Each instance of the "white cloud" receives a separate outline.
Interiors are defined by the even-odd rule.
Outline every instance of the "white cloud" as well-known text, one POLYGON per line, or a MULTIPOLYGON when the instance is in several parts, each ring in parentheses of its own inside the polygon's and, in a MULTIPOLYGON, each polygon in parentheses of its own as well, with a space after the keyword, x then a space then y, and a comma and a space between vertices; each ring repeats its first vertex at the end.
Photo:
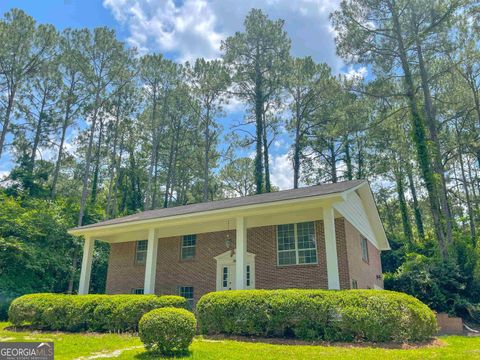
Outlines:
POLYGON ((10 171, 0 171, 0 181, 2 180, 10 174, 10 171))
POLYGON ((334 35, 328 18, 331 11, 338 7, 339 0, 266 0, 261 2, 253 0, 234 1, 230 0, 104 0, 103 5, 110 10, 115 18, 128 29, 130 35, 127 40, 131 45, 136 46, 142 53, 159 50, 173 54, 178 61, 192 60, 198 57, 214 58, 219 56, 221 40, 237 31, 242 30, 245 16, 251 8, 260 8, 272 18, 280 18, 285 20, 285 27, 292 40, 292 51, 295 56, 311 56, 318 61, 327 62, 337 73, 343 64, 335 54, 334 35))
POLYGON ((368 72, 367 68, 364 66, 357 68, 356 68, 351 65, 348 67, 348 71, 344 74, 347 79, 350 80, 360 80, 364 79, 367 76, 368 72))
POLYGON ((279 187, 281 191, 284 190, 293 188, 293 169, 291 160, 288 153, 270 157, 270 175, 272 184, 279 187))

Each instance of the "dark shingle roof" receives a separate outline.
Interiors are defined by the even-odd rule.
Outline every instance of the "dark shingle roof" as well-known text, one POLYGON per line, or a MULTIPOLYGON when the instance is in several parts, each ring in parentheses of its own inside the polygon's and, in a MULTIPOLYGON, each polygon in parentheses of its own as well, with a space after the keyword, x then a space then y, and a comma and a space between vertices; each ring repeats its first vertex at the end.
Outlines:
POLYGON ((354 180, 352 181, 346 181, 333 184, 318 185, 296 189, 287 190, 248 196, 230 199, 199 203, 173 207, 169 208, 164 208, 146 211, 135 214, 78 227, 72 230, 87 229, 109 225, 113 225, 145 220, 197 213, 243 206, 289 200, 339 193, 355 187, 365 182, 365 180, 354 180))

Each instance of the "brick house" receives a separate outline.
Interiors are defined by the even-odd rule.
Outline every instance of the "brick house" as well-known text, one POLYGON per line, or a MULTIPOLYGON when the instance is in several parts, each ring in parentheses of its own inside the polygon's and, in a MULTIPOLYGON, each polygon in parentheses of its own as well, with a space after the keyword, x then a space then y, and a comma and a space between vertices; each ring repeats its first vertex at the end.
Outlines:
POLYGON ((79 289, 79 294, 88 294, 94 241, 106 241, 111 245, 106 289, 109 294, 132 293, 179 294, 195 303, 206 292, 239 289, 315 288, 326 289, 383 288, 380 252, 390 248, 368 182, 364 181, 347 181, 334 184, 322 185, 238 198, 147 211, 132 215, 71 229, 70 234, 84 237, 85 241, 79 289))

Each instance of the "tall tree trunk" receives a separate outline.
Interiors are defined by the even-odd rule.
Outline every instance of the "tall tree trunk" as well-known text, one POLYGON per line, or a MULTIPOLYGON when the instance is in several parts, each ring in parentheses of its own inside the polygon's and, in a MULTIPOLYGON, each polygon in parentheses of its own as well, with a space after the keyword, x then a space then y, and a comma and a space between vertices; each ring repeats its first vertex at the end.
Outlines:
POLYGON ((112 197, 114 182, 116 178, 116 173, 117 165, 116 167, 117 159, 117 155, 118 131, 120 120, 120 108, 121 96, 118 96, 117 101, 117 107, 115 121, 114 126, 114 130, 112 150, 110 159, 109 174, 110 179, 109 180, 109 184, 107 196, 106 210, 105 212, 107 220, 110 217, 112 197))
POLYGON ((71 112, 71 104, 72 106, 71 100, 73 96, 74 88, 74 81, 72 81, 69 89, 62 126, 61 139, 58 152, 57 159, 55 165, 53 178, 51 188, 51 196, 53 199, 56 195, 58 179, 62 160, 65 140, 66 136, 66 132, 68 128, 70 120, 71 112))
POLYGON ((403 230, 406 238, 409 243, 413 243, 413 235, 411 226, 409 218, 407 204, 405 199, 403 179, 403 173, 397 163, 396 165, 397 169, 394 172, 395 178, 400 210, 402 221, 403 230))
POLYGON ((424 122, 419 112, 415 95, 415 87, 402 36, 403 34, 398 17, 397 11, 394 4, 390 1, 387 2, 392 15, 394 32, 398 46, 398 51, 404 75, 403 80, 408 101, 411 115, 413 138, 422 175, 427 190, 431 213, 434 224, 434 229, 440 248, 442 256, 445 259, 449 256, 442 223, 437 193, 435 177, 430 166, 428 148, 424 122))
MULTIPOLYGON (((259 65, 257 61, 255 65, 255 69, 256 73, 255 78, 255 109, 256 131, 256 144, 255 167, 254 171, 256 188, 256 193, 259 194, 263 192, 263 174, 262 151, 263 125, 263 121, 262 117, 264 112, 264 102, 262 84, 262 77, 259 65)), ((259 49, 257 45, 257 60, 259 55, 259 49)))
POLYGON ((331 179, 332 183, 337 183, 338 181, 337 171, 336 164, 337 162, 335 148, 335 144, 334 139, 330 139, 329 147, 330 155, 331 179))
POLYGON ((120 151, 117 162, 116 163, 116 168, 115 172, 116 174, 115 181, 113 186, 113 190, 111 210, 111 215, 112 219, 117 217, 118 206, 117 201, 118 203, 118 189, 121 183, 121 175, 122 177, 121 165, 123 156, 124 146, 124 133, 122 132, 120 147, 120 151))
POLYGON ((10 124, 10 119, 14 104, 14 100, 16 93, 16 85, 12 86, 11 92, 9 93, 7 106, 3 123, 2 131, 0 135, 0 159, 1 157, 4 149, 6 136, 7 135, 10 124))
POLYGON ((101 150, 103 138, 103 133, 104 123, 102 118, 100 121, 99 132, 98 143, 96 149, 95 162, 95 166, 93 176, 91 193, 91 197, 90 201, 92 205, 96 203, 98 190, 99 174, 100 165, 101 159, 100 161, 101 150))
POLYGON ((463 146, 459 129, 457 123, 455 123, 456 136, 457 140, 458 148, 458 159, 459 161, 463 187, 466 200, 467 209, 469 220, 470 235, 473 244, 476 245, 476 233, 474 213, 470 196, 470 192, 468 186, 468 182, 466 177, 465 168, 463 157, 463 146))
POLYGON ((438 137, 438 130, 436 116, 431 94, 430 87, 428 81, 428 75, 423 56, 422 48, 418 36, 416 36, 415 40, 420 73, 421 84, 424 96, 424 104, 427 126, 429 130, 430 140, 433 144, 432 148, 433 154, 432 163, 433 161, 433 169, 439 182, 437 186, 440 203, 440 206, 445 224, 446 241, 451 244, 452 240, 452 220, 451 213, 448 201, 445 174, 445 170, 443 165, 439 138, 438 137))
POLYGON ((425 235, 423 221, 421 211, 419 204, 416 190, 413 177, 413 173, 411 165, 409 161, 407 161, 406 166, 407 177, 408 179, 410 191, 412 198, 414 214, 415 221, 418 234, 420 240, 425 241, 425 235))
POLYGON ((471 189, 473 197, 473 203, 475 211, 475 214, 480 214, 480 210, 479 206, 477 190, 476 191, 475 181, 476 177, 472 172, 472 166, 471 161, 467 159, 467 165, 468 171, 471 187, 471 189))
POLYGON ((74 293, 73 292, 74 281, 75 275, 77 268, 78 261, 78 257, 76 252, 75 251, 73 255, 72 262, 71 271, 68 283, 67 293, 70 294, 74 293))
POLYGON ((350 143, 348 135, 349 134, 345 135, 344 144, 345 159, 346 169, 346 177, 348 181, 353 180, 353 171, 351 158, 350 149, 350 143))
POLYGON ((203 201, 206 202, 209 200, 209 171, 210 149, 210 127, 209 129, 210 123, 210 107, 208 104, 206 114, 204 136, 205 145, 204 152, 204 165, 203 174, 204 178, 203 191, 203 201))
MULTIPOLYGON (((167 175, 165 189, 164 199, 163 203, 163 207, 166 208, 168 207, 169 199, 169 193, 170 193, 173 174, 173 168, 174 156, 175 148, 176 136, 172 136, 171 139, 169 155, 167 171, 167 175)), ((175 128, 175 133, 177 130, 175 126, 175 128)))
POLYGON ((357 136, 357 146, 358 150, 357 155, 357 179, 363 179, 364 177, 364 158, 363 147, 359 136, 357 136))
POLYGON ((38 147, 40 143, 42 132, 43 123, 45 115, 44 114, 48 90, 44 90, 42 100, 40 108, 38 121, 36 126, 34 140, 30 157, 29 166, 28 170, 30 175, 32 175, 34 170, 36 154, 38 150, 38 147))
POLYGON ((88 192, 88 181, 90 176, 91 156, 93 145, 94 134, 95 130, 98 113, 99 101, 99 93, 97 92, 95 99, 94 111, 92 117, 92 122, 90 130, 89 139, 86 156, 85 169, 84 169, 82 185, 82 191, 78 221, 78 226, 82 226, 84 216, 86 203, 88 192))
POLYGON ((263 117, 264 121, 263 126, 263 150, 265 178, 265 192, 269 193, 271 190, 270 174, 269 169, 269 145, 267 136, 266 115, 267 114, 263 113, 263 117))
POLYGON ((152 198, 152 184, 153 172, 157 162, 159 141, 158 126, 156 119, 157 97, 156 91, 156 87, 154 85, 153 93, 152 116, 151 115, 152 137, 152 151, 151 153, 149 169, 147 181, 147 185, 145 197, 145 208, 154 209, 154 202, 152 198))
POLYGON ((300 165, 300 135, 301 129, 300 110, 298 101, 297 99, 295 106, 296 111, 295 112, 295 134, 293 154, 293 158, 294 184, 293 184, 295 189, 299 187, 300 165))

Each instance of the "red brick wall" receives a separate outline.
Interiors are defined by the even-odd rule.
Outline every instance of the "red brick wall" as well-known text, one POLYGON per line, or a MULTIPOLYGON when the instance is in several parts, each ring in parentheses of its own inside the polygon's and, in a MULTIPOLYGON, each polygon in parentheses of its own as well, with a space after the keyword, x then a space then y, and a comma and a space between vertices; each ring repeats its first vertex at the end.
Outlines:
MULTIPOLYGON (((216 262, 214 257, 228 250, 225 245, 226 231, 197 234, 196 257, 192 260, 180 260, 180 253, 181 237, 160 238, 158 248, 156 283, 156 294, 178 294, 178 286, 194 286, 195 302, 204 294, 216 290, 216 262)), ((269 289, 284 288, 328 288, 323 222, 316 220, 317 249, 317 257, 318 263, 314 265, 303 265, 277 266, 276 237, 276 226, 267 226, 248 229, 247 236, 247 251, 256 254, 255 264, 256 272, 255 284, 257 288, 269 289)), ((107 280, 107 293, 130 293, 133 288, 143 288, 144 276, 144 265, 134 265, 135 242, 124 243, 112 244, 111 248, 107 280)), ((335 222, 337 241, 337 250, 339 261, 340 284, 342 289, 350 288, 350 283, 347 252, 345 221, 337 218, 335 222)), ((235 247, 235 231, 230 231, 230 237, 235 247)))
POLYGON ((362 235, 349 222, 345 220, 346 246, 346 252, 348 256, 348 265, 350 277, 351 280, 356 280, 359 288, 374 288, 375 285, 379 286, 383 289, 383 279, 377 279, 377 275, 381 275, 382 271, 380 255, 380 251, 369 241, 367 241, 369 259, 368 263, 362 259, 361 242, 362 235))
POLYGON ((277 266, 277 257, 276 226, 270 226, 248 229, 247 236, 248 241, 247 246, 249 252, 256 254, 255 264, 256 268, 256 288, 263 289, 296 288, 327 288, 327 277, 325 259, 325 246, 323 234, 323 226, 319 221, 315 222, 317 239, 317 264, 313 265, 299 265, 277 266))
POLYGON ((111 243, 107 277, 106 292, 109 294, 130 293, 133 288, 143 288, 144 284, 145 265, 138 265, 134 263, 134 258, 136 242, 111 243))

